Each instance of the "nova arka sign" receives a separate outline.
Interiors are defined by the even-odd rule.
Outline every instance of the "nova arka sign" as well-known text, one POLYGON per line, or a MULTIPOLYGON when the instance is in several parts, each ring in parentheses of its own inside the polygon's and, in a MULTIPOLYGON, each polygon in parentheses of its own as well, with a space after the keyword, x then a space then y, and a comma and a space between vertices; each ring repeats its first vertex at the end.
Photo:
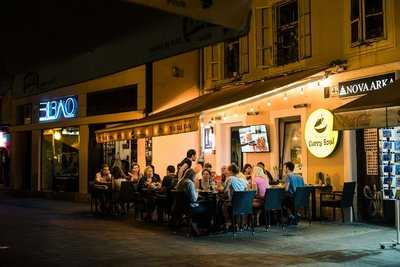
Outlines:
POLYGON ((316 157, 321 158, 325 158, 332 154, 336 147, 338 142, 339 132, 333 130, 333 114, 329 110, 323 109, 318 109, 311 113, 306 123, 305 128, 305 140, 308 150, 316 157))
POLYGON ((39 122, 56 121, 62 119, 68 119, 77 117, 78 113, 78 105, 77 96, 70 96, 62 98, 44 102, 39 103, 39 122))
POLYGON ((387 86, 395 81, 395 72, 382 75, 371 77, 355 80, 343 82, 339 83, 339 97, 343 97, 354 96, 358 95, 365 94, 372 91, 380 90, 387 86))

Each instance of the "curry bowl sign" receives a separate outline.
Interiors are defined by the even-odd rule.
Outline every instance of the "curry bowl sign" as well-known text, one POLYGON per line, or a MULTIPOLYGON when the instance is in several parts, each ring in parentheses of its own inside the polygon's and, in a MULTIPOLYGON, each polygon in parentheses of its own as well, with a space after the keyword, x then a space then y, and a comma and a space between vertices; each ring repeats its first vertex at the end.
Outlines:
POLYGON ((319 158, 323 158, 327 157, 332 154, 335 149, 337 145, 339 136, 338 131, 333 131, 333 114, 329 110, 323 109, 318 109, 311 113, 306 123, 305 128, 305 141, 308 149, 310 153, 319 158))

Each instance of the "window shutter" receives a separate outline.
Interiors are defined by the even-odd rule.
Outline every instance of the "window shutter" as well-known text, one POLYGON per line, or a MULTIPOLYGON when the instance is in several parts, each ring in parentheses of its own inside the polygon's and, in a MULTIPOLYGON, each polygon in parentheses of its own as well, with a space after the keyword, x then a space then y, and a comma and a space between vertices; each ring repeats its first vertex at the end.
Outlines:
POLYGON ((311 0, 299 0, 299 35, 300 60, 301 59, 303 59, 308 58, 312 56, 312 50, 311 27, 311 0))
POLYGON ((211 52, 212 47, 210 46, 204 48, 204 57, 206 69, 206 80, 211 80, 212 78, 212 67, 211 69, 212 63, 211 65, 212 59, 212 50, 211 52))
POLYGON ((249 72, 249 39, 248 35, 245 36, 240 38, 239 41, 239 49, 240 53, 239 64, 239 70, 240 74, 247 73, 249 72))
POLYGON ((256 58, 257 66, 266 67, 273 65, 273 33, 272 29, 273 27, 273 23, 272 8, 257 8, 256 11, 256 58))
POLYGON ((208 76, 211 81, 217 81, 222 79, 223 67, 223 47, 224 43, 221 43, 207 47, 208 49, 207 55, 207 59, 209 63, 207 64, 208 68, 207 72, 208 76))

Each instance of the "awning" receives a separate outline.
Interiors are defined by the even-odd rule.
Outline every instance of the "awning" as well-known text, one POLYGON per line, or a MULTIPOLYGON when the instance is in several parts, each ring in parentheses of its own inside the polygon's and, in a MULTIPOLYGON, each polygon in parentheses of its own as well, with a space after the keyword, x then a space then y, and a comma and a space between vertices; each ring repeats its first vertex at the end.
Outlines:
POLYGON ((239 29, 243 29, 249 20, 251 5, 251 0, 217 0, 219 1, 211 0, 199 0, 195 1, 191 0, 167 1, 163 0, 124 0, 126 1, 147 6, 175 14, 196 19, 230 28, 239 29))
POLYGON ((213 93, 206 94, 172 108, 154 114, 144 119, 138 120, 115 127, 106 128, 102 130, 96 131, 96 140, 101 143, 116 140, 127 140, 135 138, 139 138, 181 133, 199 130, 198 120, 199 114, 204 111, 234 103, 246 99, 257 96, 262 94, 288 85, 314 75, 326 69, 326 67, 308 70, 301 71, 287 75, 284 75, 266 80, 239 85, 231 85, 213 93))
POLYGON ((334 110, 334 114, 335 118, 334 123, 334 129, 339 130, 369 128, 378 128, 391 127, 400 125, 400 80, 398 80, 379 91, 374 91, 334 110))

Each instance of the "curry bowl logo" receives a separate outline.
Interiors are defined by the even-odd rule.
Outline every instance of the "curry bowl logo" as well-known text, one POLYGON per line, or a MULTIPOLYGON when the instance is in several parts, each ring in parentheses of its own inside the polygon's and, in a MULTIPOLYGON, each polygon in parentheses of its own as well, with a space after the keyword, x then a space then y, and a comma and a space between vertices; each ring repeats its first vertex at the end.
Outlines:
POLYGON ((311 113, 305 124, 305 141, 308 149, 311 154, 318 158, 323 158, 327 157, 332 154, 336 147, 338 142, 338 131, 333 130, 333 123, 334 119, 333 115, 329 110, 323 109, 318 109, 311 113))
POLYGON ((323 133, 326 130, 328 126, 326 120, 322 116, 321 114, 321 118, 318 119, 314 125, 314 130, 319 133, 323 133))

